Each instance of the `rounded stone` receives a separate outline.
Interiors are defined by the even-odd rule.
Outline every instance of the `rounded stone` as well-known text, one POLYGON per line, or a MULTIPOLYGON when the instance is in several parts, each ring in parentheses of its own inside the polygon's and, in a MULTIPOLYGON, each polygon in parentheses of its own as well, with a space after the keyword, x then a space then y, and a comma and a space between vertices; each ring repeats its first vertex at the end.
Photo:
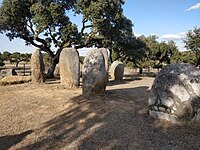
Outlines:
POLYGON ((111 79, 117 81, 122 81, 123 80, 124 70, 124 66, 122 62, 118 61, 114 61, 111 65, 110 70, 111 79))
POLYGON ((104 56, 101 51, 92 49, 87 55, 84 60, 82 70, 82 91, 83 95, 88 96, 93 95, 103 94, 106 88, 107 80, 107 74, 105 65, 105 61, 104 56))
POLYGON ((59 63, 60 70, 60 74, 61 84, 64 85, 65 85, 71 88, 78 87, 80 84, 80 70, 79 55, 77 50, 73 48, 64 48, 60 54, 59 63))
POLYGON ((31 74, 32 82, 35 83, 43 83, 45 81, 44 76, 45 67, 44 66, 43 58, 42 54, 40 50, 36 49, 33 53, 31 57, 31 74))
POLYGON ((174 63, 176 64, 171 64, 164 67, 157 75, 152 86, 151 91, 152 95, 149 101, 149 107, 150 111, 154 111, 153 116, 152 113, 148 113, 155 118, 168 120, 169 121, 174 122, 174 119, 170 120, 170 118, 177 118, 177 121, 188 120, 194 120, 193 118, 197 113, 197 111, 200 107, 200 74, 198 70, 196 68, 189 64, 181 63, 174 63), (165 108, 165 111, 164 109, 160 110, 154 110, 155 106, 165 108), (156 116, 155 113, 159 113, 156 116))

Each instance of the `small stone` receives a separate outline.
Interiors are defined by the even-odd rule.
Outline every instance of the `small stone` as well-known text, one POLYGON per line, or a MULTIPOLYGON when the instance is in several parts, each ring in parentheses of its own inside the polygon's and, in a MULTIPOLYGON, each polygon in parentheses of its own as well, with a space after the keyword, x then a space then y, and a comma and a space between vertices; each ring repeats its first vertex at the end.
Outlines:
POLYGON ((154 106, 153 109, 155 110, 159 110, 157 106, 154 106))
POLYGON ((13 69, 2 69, 0 72, 0 76, 4 77, 7 76, 16 76, 17 75, 17 71, 16 73, 15 69, 11 68, 13 69))
POLYGON ((164 112, 166 109, 163 107, 159 107, 159 110, 164 112))
POLYGON ((122 62, 118 61, 114 61, 111 65, 110 70, 111 79, 117 81, 122 81, 123 80, 124 70, 124 66, 122 62))

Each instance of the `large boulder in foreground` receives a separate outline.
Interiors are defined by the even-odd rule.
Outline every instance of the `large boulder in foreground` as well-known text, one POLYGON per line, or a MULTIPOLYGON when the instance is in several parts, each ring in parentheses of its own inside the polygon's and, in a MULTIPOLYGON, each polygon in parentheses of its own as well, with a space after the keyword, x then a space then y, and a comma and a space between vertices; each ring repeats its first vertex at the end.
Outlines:
POLYGON ((192 120, 199 121, 200 119, 200 74, 198 70, 196 68, 189 64, 179 63, 175 64, 171 64, 167 66, 166 66, 160 71, 155 79, 151 89, 152 95, 150 99, 149 100, 149 114, 155 118, 162 119, 169 121, 173 123, 192 120))
POLYGON ((80 83, 80 67, 78 51, 76 49, 72 48, 64 48, 61 53, 60 55, 59 62, 60 72, 61 84, 64 85, 65 85, 71 88, 78 87, 80 83))
POLYGON ((124 66, 122 62, 118 61, 114 61, 111 65, 110 70, 111 79, 117 81, 122 81, 123 80, 124 70, 124 66))
POLYGON ((82 94, 86 96, 96 95, 104 93, 105 89, 106 89, 107 79, 107 74, 105 64, 104 56, 100 50, 91 50, 87 55, 84 60, 83 64, 82 73, 82 94))
POLYGON ((45 81, 44 77, 44 73, 45 69, 43 59, 42 54, 40 50, 36 49, 33 53, 31 57, 31 78, 33 83, 43 83, 45 81))

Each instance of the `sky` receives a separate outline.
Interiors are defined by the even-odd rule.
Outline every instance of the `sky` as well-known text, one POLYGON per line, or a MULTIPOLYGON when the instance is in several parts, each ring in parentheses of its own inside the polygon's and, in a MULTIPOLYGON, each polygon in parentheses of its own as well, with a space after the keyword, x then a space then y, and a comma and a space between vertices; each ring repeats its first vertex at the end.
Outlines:
MULTIPOLYGON (((132 21, 134 25, 133 29, 135 36, 146 35, 144 36, 154 35, 158 36, 158 41, 167 41, 171 40, 175 41, 180 51, 185 51, 184 44, 182 41, 185 37, 185 33, 191 30, 195 27, 200 27, 200 0, 125 0, 125 4, 123 6, 124 15, 132 21)), ((35 48, 31 46, 25 46, 23 40, 16 39, 10 42, 4 34, 0 34, 0 52, 6 51, 13 52, 32 53, 35 48)), ((80 25, 80 17, 73 17, 72 20, 80 25)), ((88 50, 84 49, 79 53, 84 55, 88 50)), ((0 7, 2 3, 2 0, 0 0, 0 7)))

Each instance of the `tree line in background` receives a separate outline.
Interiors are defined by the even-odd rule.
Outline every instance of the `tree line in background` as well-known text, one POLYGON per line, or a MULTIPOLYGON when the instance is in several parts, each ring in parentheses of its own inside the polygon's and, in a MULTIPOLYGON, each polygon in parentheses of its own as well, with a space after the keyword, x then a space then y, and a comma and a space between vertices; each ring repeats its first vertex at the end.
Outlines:
POLYGON ((28 63, 30 60, 31 56, 32 55, 27 53, 23 54, 22 54, 18 52, 11 53, 7 51, 2 52, 4 53, 0 53, 0 66, 4 66, 6 61, 12 64, 13 64, 17 65, 15 66, 18 67, 19 63, 22 62, 28 63))
MULTIPOLYGON (((162 68, 164 64, 165 65, 172 63, 179 63, 181 62, 193 64, 193 65, 198 66, 200 63, 200 54, 195 51, 190 49, 190 47, 186 47, 191 51, 188 51, 180 52, 176 45, 174 41, 162 42, 158 42, 156 36, 150 36, 146 37, 142 35, 142 36, 136 38, 135 49, 131 49, 124 51, 117 51, 113 53, 113 59, 122 61, 127 66, 133 68, 139 68, 141 74, 143 68, 148 68, 146 69, 155 68, 159 69, 162 68)), ((185 42, 190 43, 190 39, 188 39, 189 37, 185 40, 185 42)), ((188 33, 191 32, 190 30, 188 33)))
MULTIPOLYGON (((31 55, 33 54, 27 53, 21 53, 17 52, 11 53, 7 51, 5 51, 1 53, 0 51, 0 66, 4 66, 6 64, 4 63, 15 64, 15 67, 19 67, 19 63, 23 63, 25 64, 30 63, 31 55)), ((50 56, 46 53, 42 53, 43 57, 43 60, 46 66, 49 66, 51 62, 51 57, 48 57, 50 56)))
MULTIPOLYGON (((195 28, 192 30, 188 31, 186 35, 186 39, 184 40, 185 44, 185 47, 190 51, 182 51, 184 52, 179 51, 177 47, 173 41, 163 42, 158 42, 157 39, 156 35, 146 37, 143 35, 135 39, 136 43, 133 43, 134 48, 125 50, 121 49, 121 51, 113 49, 111 56, 113 60, 119 60, 123 62, 127 67, 134 68, 139 68, 141 74, 143 68, 147 69, 154 68, 159 69, 163 67, 163 65, 169 64, 172 63, 178 63, 182 62, 185 63, 189 63, 193 65, 198 66, 200 65, 200 30, 199 28, 195 28)), ((15 63, 17 68, 20 62, 24 62, 26 63, 30 61, 31 55, 32 54, 25 53, 27 54, 22 54, 18 52, 10 53, 6 51, 2 53, 0 53, 0 66, 1 66, 5 65, 4 61, 7 61, 11 63, 15 63)), ((43 53, 43 58, 45 63, 48 67, 51 63, 52 59, 48 54, 49 53, 43 53)), ((80 63, 83 63, 84 57, 80 55, 80 63)))
POLYGON ((5 33, 7 37, 11 40, 15 38, 19 38, 24 40, 26 45, 32 45, 49 54, 51 63, 46 77, 53 77, 53 74, 55 67, 59 62, 59 55, 63 48, 68 47, 82 48, 83 47, 103 47, 109 49, 111 62, 117 59, 122 61, 126 64, 135 67, 141 68, 158 67, 165 63, 184 61, 182 56, 195 54, 196 58, 194 63, 197 65, 197 59, 199 56, 199 29, 197 28, 188 32, 186 42, 185 40, 186 46, 192 52, 179 53, 173 41, 158 43, 156 36, 143 37, 145 36, 135 37, 132 30, 133 24, 123 13, 122 5, 125 3, 124 0, 66 0, 59 1, 51 0, 26 0, 28 1, 20 0, 4 0, 0 9, 0 33, 5 33), (79 26, 72 21, 71 16, 79 16, 82 22, 79 26))

